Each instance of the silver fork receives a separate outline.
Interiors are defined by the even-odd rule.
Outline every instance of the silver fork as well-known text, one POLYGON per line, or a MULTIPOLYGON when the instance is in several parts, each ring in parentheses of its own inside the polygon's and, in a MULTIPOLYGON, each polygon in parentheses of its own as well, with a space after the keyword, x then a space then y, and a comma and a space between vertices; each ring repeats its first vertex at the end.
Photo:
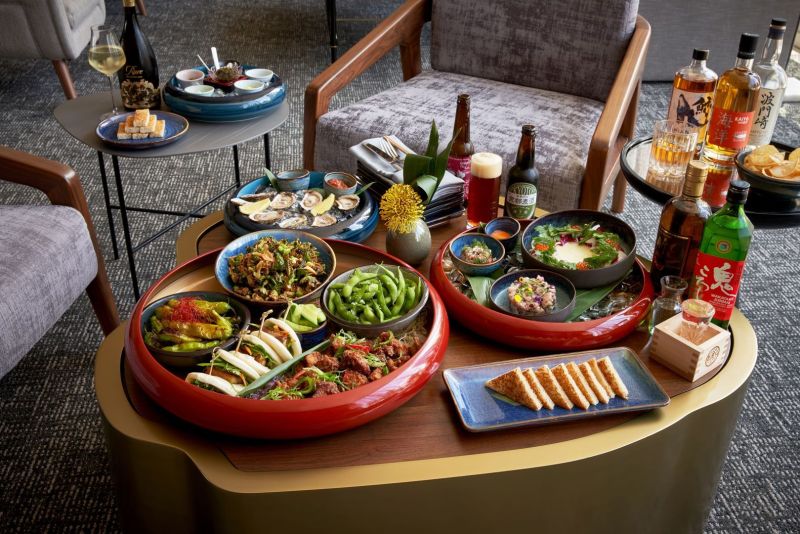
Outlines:
POLYGON ((388 140, 384 137, 380 139, 381 145, 383 147, 384 151, 392 157, 393 161, 397 161, 399 159, 399 155, 393 145, 387 141, 388 140))

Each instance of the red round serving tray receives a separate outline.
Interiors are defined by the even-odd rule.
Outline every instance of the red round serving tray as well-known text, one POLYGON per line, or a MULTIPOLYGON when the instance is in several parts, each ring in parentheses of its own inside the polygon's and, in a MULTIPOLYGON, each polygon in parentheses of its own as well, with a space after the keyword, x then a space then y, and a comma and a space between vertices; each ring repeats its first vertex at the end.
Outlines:
MULTIPOLYGON (((222 290, 214 276, 213 265, 220 249, 199 256, 173 269, 154 284, 136 304, 126 330, 125 350, 134 378, 150 398, 165 409, 178 417, 203 428, 237 436, 255 438, 302 438, 335 433, 362 425, 389 413, 411 399, 438 370, 445 353, 449 337, 449 326, 444 305, 436 290, 427 281, 430 293, 428 337, 419 351, 402 366, 379 380, 349 391, 325 397, 298 400, 264 401, 231 397, 198 388, 185 382, 182 375, 175 374, 160 364, 148 350, 142 339, 141 314, 148 303, 162 296, 188 290, 222 290)), ((380 262, 412 268, 400 260, 384 252, 361 245, 344 241, 327 239, 337 256, 337 275, 356 266, 380 262)))
POLYGON ((430 281, 440 294, 450 316, 477 334, 504 344, 522 348, 545 351, 586 350, 611 344, 629 335, 646 316, 653 298, 653 288, 646 268, 637 257, 634 267, 642 270, 643 288, 633 304, 624 310, 603 318, 585 322, 555 323, 522 319, 495 311, 468 298, 452 285, 442 267, 442 259, 451 241, 462 234, 458 234, 441 246, 432 261, 430 269, 430 281))

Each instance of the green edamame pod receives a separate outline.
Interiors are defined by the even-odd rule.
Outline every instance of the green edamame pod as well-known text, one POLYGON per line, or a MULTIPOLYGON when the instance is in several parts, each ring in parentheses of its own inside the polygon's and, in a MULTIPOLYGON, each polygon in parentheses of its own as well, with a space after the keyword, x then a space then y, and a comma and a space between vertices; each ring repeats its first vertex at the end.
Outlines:
POLYGON ((405 277, 400 267, 398 265, 397 271, 398 269, 398 283, 397 285, 398 289, 398 293, 400 294, 405 292, 406 282, 405 277))
POLYGON ((380 275, 380 280, 383 281, 385 287, 389 292, 390 301, 393 302, 396 300, 398 293, 398 288, 393 279, 387 275, 380 275))
POLYGON ((385 318, 388 320, 388 317, 391 316, 391 311, 388 306, 386 301, 386 297, 384 293, 384 288, 381 288, 376 294, 379 306, 379 308, 383 313, 385 318))
POLYGON ((376 294, 380 288, 380 285, 376 283, 373 283, 367 286, 363 296, 364 300, 369 300, 373 298, 376 294))
POLYGON ((397 299, 394 303, 393 307, 391 308, 392 316, 398 316, 403 308, 404 303, 406 298, 406 293, 406 291, 399 292, 397 299))
POLYGON ((416 296, 417 302, 414 303, 416 304, 421 299, 422 293, 422 286, 423 282, 421 277, 417 277, 416 286, 416 296))
POLYGON ((349 309, 345 306, 339 294, 334 292, 333 295, 334 313, 340 317, 346 320, 354 322, 358 322, 357 316, 349 309))
POLYGON ((375 310, 379 319, 380 324, 381 323, 386 322, 385 320, 385 316, 383 311, 379 305, 376 305, 375 310))
POLYGON ((407 312, 411 309, 416 305, 416 301, 415 288, 414 286, 408 286, 406 289, 406 298, 402 310, 403 313, 407 312))
POLYGON ((367 305, 364 309, 363 311, 363 315, 366 320, 370 323, 375 323, 377 318, 377 317, 373 310, 372 310, 371 306, 367 305))

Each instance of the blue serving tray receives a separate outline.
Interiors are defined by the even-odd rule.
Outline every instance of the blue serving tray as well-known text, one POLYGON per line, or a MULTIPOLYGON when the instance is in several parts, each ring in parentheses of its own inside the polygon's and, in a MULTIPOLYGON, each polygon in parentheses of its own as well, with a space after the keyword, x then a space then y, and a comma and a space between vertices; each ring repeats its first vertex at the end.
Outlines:
POLYGON ((469 431, 478 432, 518 427, 579 420, 607 415, 648 410, 667 405, 671 400, 634 351, 626 347, 616 347, 568 354, 510 360, 501 362, 448 369, 444 371, 444 377, 463 424, 469 431), (615 368, 630 392, 627 401, 616 396, 607 404, 600 403, 585 410, 575 407, 571 411, 555 406, 551 411, 545 408, 538 411, 516 404, 484 386, 487 381, 517 367, 539 367, 546 364, 551 368, 561 363, 572 361, 579 364, 594 357, 598 359, 609 356, 615 368))
MULTIPOLYGON (((321 237, 343 240, 356 243, 361 243, 370 237, 376 228, 379 220, 379 213, 372 196, 368 190, 360 194, 365 206, 361 215, 353 218, 351 224, 344 230, 332 235, 321 235, 321 237)), ((241 236, 258 230, 254 228, 246 228, 237 222, 233 206, 230 202, 226 202, 223 212, 224 216, 223 222, 227 229, 236 236, 241 236)), ((267 176, 262 176, 244 185, 231 196, 235 197, 255 193, 260 187, 269 184, 267 176)), ((309 188, 322 188, 322 183, 325 172, 311 171, 309 188)), ((302 229, 302 231, 314 234, 319 234, 319 228, 302 229)))
POLYGON ((183 117, 174 113, 154 109, 151 113, 156 115, 158 119, 165 121, 165 134, 163 138, 130 139, 126 140, 117 138, 117 132, 120 123, 125 122, 126 118, 135 112, 131 112, 114 115, 100 122, 96 130, 96 134, 103 142, 117 148, 130 149, 147 149, 166 145, 178 140, 188 131, 189 125, 188 121, 183 117))

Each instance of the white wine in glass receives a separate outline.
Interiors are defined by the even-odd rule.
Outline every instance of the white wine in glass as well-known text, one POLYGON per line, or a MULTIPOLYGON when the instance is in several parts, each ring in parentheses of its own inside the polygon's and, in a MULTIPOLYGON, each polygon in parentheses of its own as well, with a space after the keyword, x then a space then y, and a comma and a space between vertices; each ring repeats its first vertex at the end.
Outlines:
POLYGON ((114 96, 113 75, 125 65, 126 60, 124 52, 115 35, 111 26, 93 26, 92 30, 91 45, 88 51, 88 60, 91 67, 108 77, 109 81, 112 103, 112 112, 102 115, 101 120, 118 113, 114 96))

